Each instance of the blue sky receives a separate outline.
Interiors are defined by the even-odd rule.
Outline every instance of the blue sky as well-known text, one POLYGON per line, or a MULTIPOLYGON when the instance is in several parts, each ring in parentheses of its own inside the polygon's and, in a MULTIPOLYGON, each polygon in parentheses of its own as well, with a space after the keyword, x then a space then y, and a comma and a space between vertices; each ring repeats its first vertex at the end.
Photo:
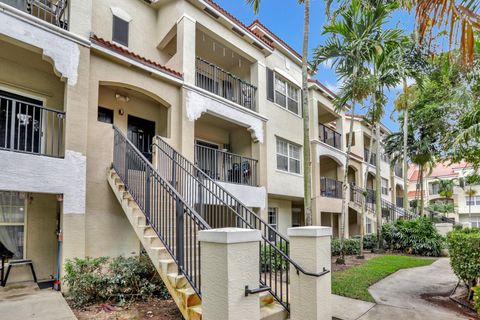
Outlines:
MULTIPOLYGON (((297 0, 262 0, 260 10, 258 16, 254 15, 253 10, 246 4, 245 0, 216 0, 216 2, 243 22, 248 25, 253 19, 258 18, 270 29, 300 53, 302 48, 303 22, 303 6, 298 5, 297 0)), ((310 36, 309 45, 311 54, 313 48, 321 44, 325 41, 326 37, 322 35, 323 26, 326 20, 325 9, 325 0, 311 0, 311 13, 310 36)), ((390 27, 398 27, 403 29, 407 35, 412 32, 413 25, 413 15, 403 11, 398 11, 392 18, 388 25, 390 27)), ((386 126, 395 132, 398 128, 398 124, 394 120, 397 116, 392 113, 393 109, 392 104, 398 90, 393 90, 388 93, 389 100, 383 121, 386 126)), ((334 71, 325 66, 322 66, 315 77, 331 89, 335 90, 337 86, 336 76, 334 71)))

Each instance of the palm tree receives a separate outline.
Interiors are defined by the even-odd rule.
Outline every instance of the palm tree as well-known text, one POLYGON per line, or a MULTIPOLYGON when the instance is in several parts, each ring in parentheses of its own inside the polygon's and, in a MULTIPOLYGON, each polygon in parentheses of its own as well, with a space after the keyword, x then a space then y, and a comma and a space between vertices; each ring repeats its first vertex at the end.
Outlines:
POLYGON ((446 209, 444 213, 448 215, 450 207, 448 204, 449 201, 452 197, 454 192, 454 188, 456 179, 443 179, 437 178, 437 182, 439 186, 439 189, 438 194, 443 197, 445 198, 444 201, 445 209, 446 209))
MULTIPOLYGON (((384 23, 393 7, 392 5, 386 5, 379 1, 374 5, 365 7, 361 0, 352 0, 349 6, 339 13, 324 29, 324 34, 330 35, 325 44, 315 49, 312 64, 314 68, 324 61, 332 61, 332 66, 335 70, 339 79, 343 84, 335 103, 337 112, 350 104, 350 125, 347 146, 347 154, 350 154, 353 136, 353 126, 356 104, 368 98, 374 90, 374 81, 368 67, 373 60, 375 55, 384 46, 386 34, 383 30, 384 23)), ((340 235, 342 242, 345 237, 345 228, 348 206, 347 200, 349 187, 348 178, 349 157, 347 157, 344 169, 342 207, 340 230, 340 235)))
MULTIPOLYGON (((303 144, 303 157, 304 179, 304 201, 305 223, 307 226, 312 225, 313 221, 312 214, 311 176, 311 161, 310 140, 310 136, 308 98, 308 47, 309 37, 310 15, 310 0, 298 0, 298 4, 304 4, 304 25, 302 51, 302 91, 304 92, 302 100, 303 125, 304 129, 303 144)), ((246 0, 248 4, 252 6, 255 13, 258 13, 260 6, 261 0, 246 0)))
POLYGON ((471 213, 472 197, 476 195, 477 194, 477 190, 473 189, 470 185, 469 188, 464 191, 465 193, 469 198, 469 221, 471 221, 471 213))

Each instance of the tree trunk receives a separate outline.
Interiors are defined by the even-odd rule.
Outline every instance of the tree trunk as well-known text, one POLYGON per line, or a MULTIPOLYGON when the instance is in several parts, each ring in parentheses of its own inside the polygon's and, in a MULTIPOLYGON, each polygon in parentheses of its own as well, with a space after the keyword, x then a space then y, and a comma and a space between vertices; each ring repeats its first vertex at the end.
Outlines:
POLYGON ((344 253, 343 246, 344 248, 345 230, 345 218, 348 214, 348 200, 347 202, 349 189, 348 182, 348 173, 349 161, 351 149, 353 138, 353 126, 355 110, 355 103, 356 102, 352 101, 351 114, 350 120, 349 133, 347 145, 347 154, 344 171, 342 194, 342 204, 341 219, 339 228, 340 228, 339 232, 341 243, 341 255, 344 262, 344 253))
MULTIPOLYGON (((361 219, 360 228, 360 255, 363 256, 363 241, 365 230, 364 225, 366 221, 365 216, 366 218, 365 211, 366 204, 367 198, 367 193, 365 193, 362 197, 361 219)), ((368 172, 371 165, 372 152, 371 151, 373 148, 373 144, 374 138, 373 138, 375 130, 375 129, 372 123, 371 130, 372 133, 369 145, 369 149, 370 151, 366 160, 366 168, 363 179, 363 184, 362 189, 366 191, 367 189, 368 172)))
POLYGON ((419 212, 420 216, 423 216, 424 212, 424 189, 423 176, 424 166, 422 165, 419 166, 420 180, 420 202, 419 206, 420 210, 419 212))
POLYGON ((408 171, 408 161, 407 157, 408 137, 408 100, 406 95, 407 93, 407 83, 406 78, 403 78, 403 83, 404 99, 405 97, 404 104, 404 113, 403 136, 403 206, 404 210, 409 210, 408 193, 408 179, 407 175, 408 171))
POLYGON ((377 228, 378 246, 379 250, 383 248, 382 233, 381 235, 382 229, 382 221, 381 198, 381 186, 382 180, 381 175, 380 140, 380 121, 376 121, 376 130, 375 134, 376 138, 375 144, 376 148, 376 180, 375 178, 376 186, 376 193, 375 191, 376 200, 375 211, 377 219, 377 228))
POLYGON ((305 223, 308 227, 313 224, 312 214, 311 180, 311 165, 310 142, 310 138, 308 98, 308 43, 309 31, 310 9, 310 0, 305 0, 304 5, 304 29, 303 38, 302 61, 302 84, 303 96, 302 100, 303 120, 304 131, 303 148, 304 186, 304 201, 305 223))

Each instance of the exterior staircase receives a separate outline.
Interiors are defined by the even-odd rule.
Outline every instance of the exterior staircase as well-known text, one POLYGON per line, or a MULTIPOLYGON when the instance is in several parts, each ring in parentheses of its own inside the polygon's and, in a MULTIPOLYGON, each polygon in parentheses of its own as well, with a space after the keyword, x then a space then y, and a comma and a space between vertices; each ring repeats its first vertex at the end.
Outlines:
MULTIPOLYGON (((177 190, 181 184, 175 179, 167 180, 142 154, 125 136, 118 128, 115 127, 113 165, 107 175, 108 182, 149 257, 185 319, 202 319, 200 260, 200 246, 197 235, 199 230, 212 228, 194 208, 203 209, 198 204, 198 195, 188 195, 189 201, 177 190)), ((262 320, 285 320, 288 315, 288 275, 285 282, 280 281, 279 286, 287 290, 280 290, 281 297, 267 286, 268 291, 261 292, 259 306, 262 320), (282 302, 287 301, 286 305, 282 302)), ((276 270, 274 278, 283 279, 291 264, 301 272, 305 272, 284 254, 277 253, 275 243, 269 243, 273 256, 285 262, 286 270, 278 275, 276 270)), ((222 220, 244 228, 249 226, 245 217, 235 216, 222 220)), ((222 205, 218 200, 207 203, 207 207, 222 205)), ((192 192, 202 190, 197 184, 192 192)), ((264 272, 265 281, 260 280, 260 286, 266 282, 267 276, 264 272)), ((227 210, 222 210, 223 215, 231 213, 227 210)), ((213 188, 208 183, 207 188, 213 188)), ((220 219, 216 217, 212 222, 220 219)))

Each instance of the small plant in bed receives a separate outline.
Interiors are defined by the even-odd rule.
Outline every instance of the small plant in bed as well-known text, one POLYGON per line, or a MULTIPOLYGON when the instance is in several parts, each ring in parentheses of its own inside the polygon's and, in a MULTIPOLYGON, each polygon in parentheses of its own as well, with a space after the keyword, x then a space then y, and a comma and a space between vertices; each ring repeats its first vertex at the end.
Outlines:
POLYGON ((64 281, 68 288, 68 297, 75 307, 84 307, 95 303, 112 302, 120 305, 126 302, 131 301, 148 298, 154 296, 168 299, 169 295, 167 290, 148 257, 144 254, 134 257, 117 257, 112 259, 105 257, 68 260, 65 265, 65 272, 64 281))
POLYGON ((385 255, 373 258, 358 266, 335 272, 332 275, 332 293, 343 296, 371 302, 375 302, 373 298, 367 290, 373 284, 393 273, 401 269, 430 265, 435 260, 409 256, 385 255))

